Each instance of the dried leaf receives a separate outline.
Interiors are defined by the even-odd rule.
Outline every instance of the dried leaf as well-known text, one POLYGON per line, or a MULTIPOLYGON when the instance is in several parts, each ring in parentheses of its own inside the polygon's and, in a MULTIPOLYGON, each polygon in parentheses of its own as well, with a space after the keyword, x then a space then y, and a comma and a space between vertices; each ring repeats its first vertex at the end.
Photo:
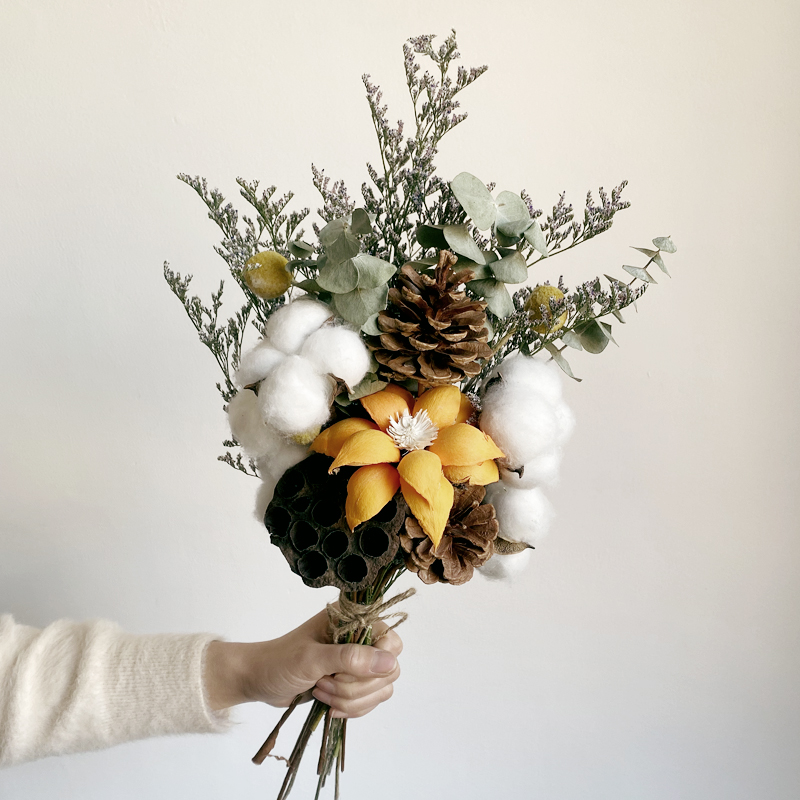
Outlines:
POLYGON ((484 259, 483 253, 480 248, 470 234, 467 225, 451 225, 443 227, 443 234, 449 247, 458 255, 465 256, 478 264, 482 263, 484 259))
POLYGON ((635 277, 647 283, 657 283, 649 273, 645 269, 638 267, 626 265, 622 265, 624 270, 635 277))
POLYGON ((474 293, 486 300, 488 309, 498 317, 503 318, 509 315, 515 311, 514 303, 506 287, 502 282, 492 279, 476 280, 470 281, 467 285, 474 293))
POLYGON ((351 228, 354 233, 360 235, 365 235, 372 232, 372 224, 368 213, 362 208, 357 208, 352 212, 351 228))
POLYGON ((360 253, 351 259, 358 273, 358 281, 357 285, 359 289, 373 289, 384 285, 392 278, 396 271, 395 267, 391 263, 365 253, 360 253))
POLYGON ((654 245, 660 250, 667 253, 675 253, 677 249, 670 237, 658 237, 652 240, 654 245))
POLYGON ((450 187, 457 200, 479 230, 487 230, 494 224, 497 214, 497 210, 493 199, 485 184, 473 175, 467 172, 462 172, 451 181, 450 187))
POLYGON ((528 276, 528 270, 526 260, 519 251, 514 250, 512 255, 506 256, 499 260, 491 263, 490 268, 496 278, 504 283, 508 283, 515 284, 524 282, 528 276))
POLYGON ((528 229, 524 233, 525 238, 533 247, 538 252, 544 256, 548 255, 545 237, 538 220, 534 220, 528 229))
POLYGON ((319 287, 326 291, 337 294, 343 294, 353 291, 358 286, 359 274, 353 258, 340 263, 329 260, 325 267, 320 270, 316 280, 319 287))
POLYGON ((526 204, 519 194, 503 191, 496 197, 497 214, 495 224, 496 230, 509 237, 517 237, 523 234, 531 224, 530 213, 526 204))
POLYGON ((570 366, 565 357, 562 355, 557 346, 552 343, 546 343, 545 347, 551 355, 556 364, 561 368, 564 373, 577 382, 581 382, 582 380, 574 375, 570 366))
POLYGON ((575 327, 575 332, 578 336, 585 351, 594 354, 599 354, 606 348, 610 339, 604 328, 601 327, 596 320, 590 320, 575 327))
POLYGON ((359 328, 374 314, 385 308, 389 288, 385 285, 372 289, 357 289, 344 294, 333 294, 332 303, 337 313, 346 320, 359 328))

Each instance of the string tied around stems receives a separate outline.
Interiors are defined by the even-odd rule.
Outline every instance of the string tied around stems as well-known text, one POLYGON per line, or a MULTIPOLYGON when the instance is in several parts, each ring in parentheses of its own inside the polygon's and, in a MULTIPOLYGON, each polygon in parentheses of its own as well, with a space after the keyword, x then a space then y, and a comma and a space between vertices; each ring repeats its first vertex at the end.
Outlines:
POLYGON ((376 622, 391 619, 396 619, 394 623, 388 626, 386 630, 372 639, 373 645, 390 631, 407 620, 408 614, 404 611, 398 611, 387 613, 391 608, 415 594, 417 589, 411 588, 384 601, 380 599, 370 604, 361 604, 349 599, 344 592, 340 592, 338 604, 327 604, 327 610, 333 643, 337 644, 374 626, 376 622))

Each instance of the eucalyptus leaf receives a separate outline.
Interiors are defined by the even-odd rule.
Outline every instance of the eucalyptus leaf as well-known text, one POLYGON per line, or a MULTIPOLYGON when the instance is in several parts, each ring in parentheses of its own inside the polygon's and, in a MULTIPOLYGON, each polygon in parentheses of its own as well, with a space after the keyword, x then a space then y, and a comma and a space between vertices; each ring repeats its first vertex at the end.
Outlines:
POLYGON ((462 172, 451 181, 450 188, 461 206, 479 230, 487 230, 494 224, 497 212, 495 204, 486 185, 473 175, 467 172, 462 172))
POLYGON ((597 320, 598 325, 599 325, 609 340, 617 346, 619 346, 615 340, 612 335, 612 326, 608 323, 601 320, 597 320))
POLYGON ((488 309, 494 314, 501 318, 508 316, 515 311, 514 303, 504 283, 491 279, 484 280, 473 280, 466 285, 476 294, 486 300, 488 309))
POLYGON ((538 220, 534 220, 524 233, 525 238, 537 252, 544 256, 548 255, 545 237, 538 220))
POLYGON ((318 235, 323 247, 326 247, 342 234, 349 225, 345 216, 331 221, 324 226, 320 231, 318 235))
POLYGON ((521 237, 519 236, 507 236, 503 234, 500 230, 496 229, 495 231, 495 235, 499 245, 504 248, 509 248, 514 246, 520 241, 521 237))
POLYGON ((647 249, 647 248, 634 247, 632 248, 646 255, 650 258, 654 257, 658 254, 658 250, 647 249))
POLYGON ((670 237, 658 237, 652 240, 654 245, 660 250, 667 253, 673 253, 677 252, 677 249, 670 237))
POLYGON ((355 234, 362 235, 368 234, 372 232, 372 224, 369 216, 365 209, 361 208, 358 208, 353 211, 351 224, 352 230, 355 234))
POLYGON ((289 243, 288 248, 291 255, 298 259, 306 259, 313 255, 314 251, 314 247, 310 244, 300 240, 296 240, 289 243))
POLYGON ((331 240, 330 243, 325 245, 325 251, 330 261, 337 263, 342 263, 352 258, 360 252, 360 242, 348 226, 339 235, 331 240))
POLYGON ((358 275, 357 287, 360 289, 372 289, 386 284, 394 275, 396 271, 395 267, 391 263, 365 253, 361 253, 350 259, 355 265, 358 275))
POLYGON ((341 263, 328 263, 317 275, 317 283, 322 289, 336 294, 341 294, 353 291, 358 286, 359 274, 353 259, 348 259, 341 263))
POLYGON ((494 276, 489 266, 481 265, 470 262, 459 260, 456 266, 456 269, 462 268, 471 270, 473 274, 472 280, 478 280, 493 279, 494 276))
POLYGON ((656 253, 653 257, 653 261, 657 264, 662 271, 669 276, 670 274, 660 254, 656 253))
POLYGON ((377 324, 377 319, 380 313, 379 311, 370 316, 367 320, 361 327, 361 331, 365 334, 374 336, 378 336, 382 333, 377 324))
POLYGON ((450 225, 443 228, 443 234, 448 246, 458 255, 462 255, 479 264, 484 262, 483 252, 470 234, 467 225, 450 225))
POLYGON ((577 334, 573 330, 568 330, 559 338, 568 346, 577 350, 583 350, 583 347, 577 334))
POLYGON ((311 279, 307 279, 300 282, 295 285, 305 291, 311 293, 318 293, 321 291, 321 287, 319 285, 316 280, 311 279))
POLYGON ((615 317, 620 323, 625 324, 625 320, 620 310, 614 310, 612 312, 615 317))
POLYGON ((497 231, 508 237, 517 237, 523 234, 531 224, 530 212, 526 204, 519 194, 503 190, 496 198, 497 213, 495 225, 497 231))
POLYGON ((359 328, 366 323, 371 316, 385 308, 388 292, 388 286, 381 286, 373 289, 356 289, 347 293, 334 295, 332 302, 337 313, 347 321, 359 328))
POLYGON ((448 245, 443 233, 443 226, 435 225, 420 224, 417 228, 416 233, 416 237, 419 244, 426 248, 445 249, 448 245))
POLYGON ((635 277, 647 283, 658 283, 644 268, 626 265, 622 265, 624 270, 635 277))
POLYGON ((590 320, 575 327, 575 332, 579 338, 581 344, 586 351, 593 354, 600 354, 607 346, 610 338, 595 320, 590 320))
POLYGON ((561 368, 564 373, 577 382, 581 382, 582 379, 575 377, 568 362, 555 345, 549 342, 545 347, 551 355, 556 364, 561 368))
POLYGON ((490 267, 496 278, 505 283, 515 284, 524 282, 528 276, 528 270, 526 261, 520 252, 515 250, 512 255, 506 256, 498 261, 492 263, 490 267))
POLYGON ((347 396, 350 401, 356 400, 381 390, 387 386, 388 382, 381 380, 375 373, 368 373, 356 386, 351 389, 347 396))

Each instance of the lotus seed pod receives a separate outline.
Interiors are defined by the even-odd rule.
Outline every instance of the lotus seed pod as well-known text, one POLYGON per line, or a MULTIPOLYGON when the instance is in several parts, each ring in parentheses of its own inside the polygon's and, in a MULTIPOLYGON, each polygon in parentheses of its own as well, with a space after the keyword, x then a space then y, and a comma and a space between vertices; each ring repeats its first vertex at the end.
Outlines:
POLYGON ((564 325, 567 319, 567 312, 562 313, 551 325, 549 319, 542 318, 540 306, 544 305, 549 310, 551 297, 558 302, 566 296, 558 287, 547 285, 537 285, 525 303, 525 308, 531 317, 533 330, 542 335, 556 331, 564 325))
POLYGON ((263 299, 275 299, 285 293, 292 283, 292 276, 287 266, 287 259, 279 253, 272 251, 266 251, 257 254, 247 261, 242 273, 243 279, 250 290, 259 297, 263 299))

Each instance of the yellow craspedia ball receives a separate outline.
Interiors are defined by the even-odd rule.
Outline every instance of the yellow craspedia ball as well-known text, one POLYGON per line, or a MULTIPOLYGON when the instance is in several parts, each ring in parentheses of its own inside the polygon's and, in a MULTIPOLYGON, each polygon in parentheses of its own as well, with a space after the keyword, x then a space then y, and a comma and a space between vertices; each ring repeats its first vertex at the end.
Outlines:
POLYGON ((282 295, 291 286, 292 276, 287 266, 287 259, 279 253, 272 251, 266 251, 257 254, 247 261, 242 273, 243 280, 251 291, 259 297, 265 299, 274 299, 282 295))
POLYGON ((548 319, 542 318, 540 306, 545 305, 549 310, 551 297, 559 302, 565 295, 558 287, 547 285, 537 285, 524 305, 532 319, 532 327, 535 332, 543 335, 558 330, 565 324, 568 314, 564 312, 550 325, 548 319))

